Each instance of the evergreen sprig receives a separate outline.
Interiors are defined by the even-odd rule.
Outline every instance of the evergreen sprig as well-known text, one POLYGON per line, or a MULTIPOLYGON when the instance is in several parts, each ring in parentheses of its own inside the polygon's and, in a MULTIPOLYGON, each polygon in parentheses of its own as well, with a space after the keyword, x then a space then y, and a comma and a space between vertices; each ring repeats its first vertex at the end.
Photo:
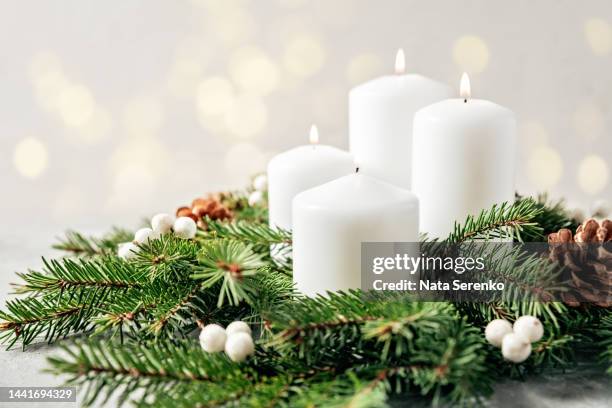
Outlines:
POLYGON ((64 238, 61 238, 57 244, 53 245, 54 249, 64 251, 79 256, 94 256, 115 253, 119 244, 125 242, 131 241, 133 237, 133 232, 120 228, 115 228, 108 234, 101 238, 88 237, 75 231, 67 231, 64 238))
POLYGON ((603 350, 601 354, 604 363, 607 367, 607 373, 612 376, 612 314, 608 314, 601 318, 600 324, 597 330, 597 336, 601 339, 599 344, 603 350))
POLYGON ((142 286, 147 280, 143 272, 135 268, 130 264, 114 257, 107 257, 96 260, 86 260, 82 259, 76 260, 69 259, 51 260, 43 259, 44 268, 42 272, 32 271, 25 273, 16 273, 25 283, 16 285, 16 293, 37 293, 44 292, 48 293, 54 290, 61 292, 69 290, 79 291, 85 288, 102 288, 125 289, 142 286))
MULTIPOLYGON (((71 384, 84 386, 86 405, 116 395, 121 402, 132 398, 141 407, 191 407, 196 406, 379 407, 396 395, 422 395, 433 403, 472 406, 490 393, 493 380, 535 372, 550 366, 566 366, 574 362, 574 351, 594 350, 612 374, 611 311, 595 306, 572 308, 553 302, 538 302, 528 294, 553 289, 557 266, 514 248, 499 251, 490 240, 544 241, 547 233, 575 225, 561 203, 518 197, 516 202, 491 207, 455 226, 445 243, 459 244, 464 256, 483 257, 488 261, 483 275, 507 284, 503 296, 490 303, 464 303, 424 302, 403 293, 347 291, 307 299, 295 291, 290 264, 280 263, 270 255, 270 246, 291 249, 291 233, 267 227, 266 206, 250 207, 243 192, 223 195, 224 204, 234 212, 235 222, 206 221, 209 228, 190 241, 167 234, 139 245, 136 257, 127 261, 115 257, 118 243, 132 240, 132 234, 118 229, 102 239, 90 238, 71 231, 57 247, 83 259, 44 260, 44 269, 20 274, 23 281, 16 291, 27 297, 9 301, 0 315, 0 339, 10 347, 20 340, 24 347, 42 337, 50 342, 77 333, 95 334, 88 341, 65 347, 65 356, 50 358, 53 374, 69 374, 71 384), (533 345, 533 356, 517 366, 503 360, 498 350, 484 342, 483 328, 491 319, 501 317, 512 321, 522 314, 538 315, 545 325, 545 337, 533 345), (258 334, 256 354, 241 364, 232 363, 224 353, 209 354, 202 351, 192 332, 207 323, 226 324, 234 320, 247 320, 258 334)), ((424 246, 440 244, 424 239, 424 246)))
POLYGON ((76 332, 86 332, 92 327, 91 318, 106 299, 109 292, 104 290, 95 289, 73 297, 65 298, 39 298, 31 297, 6 301, 7 311, 0 311, 0 319, 4 320, 0 324, 0 341, 8 344, 6 348, 11 348, 17 341, 21 341, 23 348, 36 340, 38 336, 42 336, 49 343, 76 332))
POLYGON ((531 236, 542 234, 542 227, 535 221, 536 217, 542 213, 542 208, 536 201, 531 198, 525 198, 512 203, 506 202, 498 205, 494 205, 489 209, 483 210, 477 216, 469 215, 463 223, 455 223, 453 232, 446 238, 445 242, 450 243, 459 243, 471 240, 514 239, 521 241, 524 235, 531 236))
POLYGON ((269 246, 275 244, 291 244, 291 232, 281 229, 275 229, 271 228, 266 224, 254 224, 243 221, 229 222, 214 221, 209 219, 206 222, 209 230, 202 235, 210 239, 222 238, 242 241, 256 245, 269 246))
POLYGON ((256 254, 250 246, 238 241, 223 239, 205 243, 198 256, 199 265, 194 270, 192 278, 201 280, 201 284, 203 288, 213 287, 219 284, 218 307, 222 306, 226 300, 232 305, 238 305, 241 301, 250 299, 249 292, 253 291, 252 285, 248 285, 253 282, 252 277, 257 273, 259 269, 265 266, 260 255, 256 254))
POLYGON ((218 387, 221 383, 228 393, 239 386, 248 387, 251 382, 250 377, 257 375, 253 370, 242 369, 221 354, 208 354, 200 348, 184 342, 175 345, 171 343, 159 343, 143 345, 120 346, 110 341, 77 343, 74 347, 62 347, 66 357, 53 357, 49 359, 52 373, 73 375, 68 384, 83 386, 85 403, 89 405, 104 395, 104 402, 117 392, 120 402, 125 402, 135 390, 141 390, 145 398, 153 398, 165 395, 180 399, 182 394, 199 386, 206 385, 199 390, 206 393, 211 387, 218 387))
MULTIPOLYGON (((571 217, 565 206, 564 200, 551 201, 546 194, 539 194, 535 200, 540 211, 536 216, 533 221, 537 223, 540 229, 536 230, 525 230, 522 237, 525 242, 546 242, 549 234, 557 231, 563 228, 567 228, 573 231, 578 227, 579 223, 571 217)), ((517 194, 517 201, 523 201, 525 198, 517 194)))
POLYGON ((139 245, 139 250, 133 264, 139 269, 145 271, 151 281, 159 279, 163 281, 174 282, 184 281, 189 279, 189 275, 192 269, 197 262, 197 258, 200 248, 194 241, 181 239, 171 234, 164 234, 157 239, 149 240, 145 243, 139 245))

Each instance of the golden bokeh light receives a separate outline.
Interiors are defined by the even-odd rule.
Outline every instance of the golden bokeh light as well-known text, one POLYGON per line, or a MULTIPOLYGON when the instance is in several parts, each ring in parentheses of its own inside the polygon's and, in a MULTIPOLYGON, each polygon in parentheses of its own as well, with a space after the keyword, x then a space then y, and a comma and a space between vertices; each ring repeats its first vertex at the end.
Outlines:
POLYGON ((108 209, 122 211, 129 210, 138 210, 142 209, 143 203, 154 199, 155 191, 158 181, 146 164, 140 163, 127 163, 116 169, 116 173, 111 176, 111 190, 105 205, 108 209))
POLYGON ((487 44, 481 37, 474 35, 465 35, 457 39, 454 44, 452 53, 454 61, 461 70, 471 73, 479 73, 485 70, 489 61, 489 50, 487 44))
POLYGON ((588 194, 594 195, 600 193, 605 189, 609 179, 609 168, 605 160, 599 156, 592 154, 583 158, 579 164, 577 177, 578 183, 582 190, 588 194))
POLYGON ((69 127, 77 127, 82 126, 92 118, 95 110, 95 102, 89 89, 83 85, 75 84, 64 87, 58 97, 58 111, 65 125, 69 127))
POLYGON ((167 86, 172 95, 185 98, 194 96, 203 70, 202 64, 194 59, 188 58, 177 58, 171 68, 168 78, 167 86))
POLYGON ((226 125, 229 132, 239 138, 250 138, 255 136, 263 131, 267 123, 268 117, 267 108, 262 98, 254 95, 243 94, 237 97, 232 106, 226 113, 225 118, 226 125))
POLYGON ((68 85, 68 79, 60 72, 51 72, 47 74, 40 76, 33 81, 35 97, 40 106, 47 111, 57 113, 61 94, 68 85))
POLYGON ((125 130, 128 135, 134 137, 151 136, 161 128, 164 120, 164 110, 161 102, 158 97, 150 96, 139 96, 128 101, 124 108, 123 114, 123 118, 125 130))
POLYGON ((561 157, 555 149, 546 146, 542 146, 534 149, 528 159, 527 164, 528 177, 534 187, 540 190, 546 190, 555 186, 561 179, 563 171, 563 165, 561 157))
POLYGON ((314 121, 317 123, 331 127, 336 127, 338 122, 338 117, 345 117, 347 113, 346 98, 346 92, 343 87, 334 85, 329 85, 312 90, 310 100, 310 111, 314 121))
POLYGON ((97 106, 90 120, 75 130, 76 135, 80 141, 90 143, 95 143, 107 138, 113 128, 113 119, 108 111, 97 106))
POLYGON ((233 81, 246 92, 262 95, 266 95, 272 92, 278 88, 279 80, 279 70, 276 64, 260 49, 256 47, 243 47, 236 51, 232 56, 229 63, 229 69, 230 75, 233 81))
POLYGON ((291 8, 298 7, 305 5, 307 2, 307 0, 277 0, 278 4, 283 7, 291 8))
POLYGON ((54 53, 46 51, 35 54, 30 63, 29 72, 37 101, 42 108, 56 116, 70 131, 65 134, 79 142, 93 143, 101 140, 108 135, 112 124, 112 120, 109 113, 97 104, 90 89, 85 85, 73 82, 65 75, 60 58, 54 53))
POLYGON ((572 117, 572 124, 576 133, 585 140, 591 141, 595 140, 603 133, 605 125, 605 119, 604 114, 599 106, 593 103, 588 102, 580 105, 574 113, 572 117))
POLYGON ((248 12, 244 1, 236 0, 229 0, 219 1, 218 0, 203 2, 207 12, 207 25, 209 28, 209 33, 228 45, 233 45, 242 43, 250 37, 256 25, 252 15, 248 12))
POLYGON ((299 77, 308 77, 317 73, 324 65, 326 57, 326 53, 321 41, 311 34, 302 33, 293 36, 286 42, 283 59, 283 63, 288 72, 299 77))
POLYGON ((115 150, 111 156, 109 164, 111 171, 115 174, 121 174, 126 167, 135 166, 146 169, 151 175, 155 176, 160 174, 166 170, 171 160, 166 148, 161 142, 151 137, 144 142, 137 139, 128 139, 121 143, 115 150))
POLYGON ((591 18, 586 21, 584 27, 584 33, 586 41, 593 53, 599 56, 609 55, 612 50, 612 26, 606 21, 600 18, 591 18))
POLYGON ((30 63, 29 72, 31 80, 35 82, 44 77, 51 75, 56 75, 62 73, 63 71, 62 63, 60 58, 57 54, 50 51, 41 51, 33 56, 30 63))
POLYGON ((197 118, 199 123, 202 128, 212 133, 213 135, 218 136, 224 135, 227 133, 226 118, 222 115, 206 115, 198 112, 197 118))
POLYGON ((47 167, 48 161, 48 155, 46 146, 38 139, 30 137, 23 139, 16 145, 14 150, 13 159, 14 164, 18 172, 23 176, 27 178, 34 179, 40 176, 47 167))
POLYGON ((548 145, 549 139, 549 134, 547 130, 544 125, 537 121, 532 120, 528 120, 523 122, 520 126, 519 135, 520 133, 521 144, 525 150, 529 151, 534 148, 548 145))
POLYGON ((226 154, 224 159, 225 169, 233 182, 239 184, 247 182, 252 175, 264 171, 266 166, 266 157, 256 145, 245 142, 233 144, 226 154))
POLYGON ((200 82, 197 89, 197 96, 196 96, 198 112, 202 115, 223 115, 231 108, 234 103, 234 88, 231 82, 225 78, 216 76, 218 77, 210 77, 200 82))
POLYGON ((346 72, 347 78, 351 85, 356 85, 370 79, 382 74, 385 72, 385 65, 382 60, 378 55, 371 53, 364 53, 354 57, 349 61, 346 72))

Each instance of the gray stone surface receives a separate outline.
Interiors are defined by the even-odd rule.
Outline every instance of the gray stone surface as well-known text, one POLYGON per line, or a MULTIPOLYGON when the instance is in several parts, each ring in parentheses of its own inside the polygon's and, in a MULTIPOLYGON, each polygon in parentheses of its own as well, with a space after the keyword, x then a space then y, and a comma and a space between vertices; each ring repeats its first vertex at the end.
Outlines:
MULTIPOLYGON (((596 371, 581 370, 579 371, 547 375, 529 379, 524 382, 508 381, 496 386, 496 392, 487 404, 491 407, 549 407, 553 408, 588 407, 596 408, 612 406, 612 384, 609 378, 596 371)), ((58 232, 42 229, 36 234, 31 234, 2 231, 0 235, 0 302, 3 306, 11 290, 10 283, 17 281, 14 272, 38 267, 41 263, 39 257, 58 255, 49 248, 58 232)), ((0 349, 0 386, 53 386, 62 384, 62 379, 42 371, 46 366, 46 357, 58 351, 54 347, 41 344, 30 348, 25 353, 18 349, 8 351, 0 349)), ((37 405, 44 407, 74 407, 75 403, 43 403, 37 405)), ((18 403, 12 404, 0 403, 0 407, 12 407, 21 408, 38 406, 30 403, 18 403)), ((421 405, 416 400, 409 405, 421 405)), ((405 402, 401 402, 396 406, 405 406, 405 402)), ((114 406, 113 401, 106 406, 114 406)), ((100 231, 88 231, 95 234, 100 231)))

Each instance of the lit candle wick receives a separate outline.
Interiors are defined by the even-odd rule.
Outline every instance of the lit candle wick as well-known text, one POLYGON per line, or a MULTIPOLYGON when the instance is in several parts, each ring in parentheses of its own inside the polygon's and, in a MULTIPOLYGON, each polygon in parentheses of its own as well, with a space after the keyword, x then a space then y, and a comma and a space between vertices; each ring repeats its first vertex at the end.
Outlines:
POLYGON ((319 137, 318 128, 313 124, 310 129, 309 138, 310 143, 313 147, 317 145, 319 142, 319 137))
POLYGON ((403 75, 405 72, 405 56, 404 52, 402 48, 399 48, 396 54, 395 65, 395 74, 398 75, 403 75))
POLYGON ((468 99, 472 98, 471 97, 471 90, 470 81, 468 75, 464 72, 462 75, 460 83, 460 96, 464 99, 464 103, 467 103, 468 99))

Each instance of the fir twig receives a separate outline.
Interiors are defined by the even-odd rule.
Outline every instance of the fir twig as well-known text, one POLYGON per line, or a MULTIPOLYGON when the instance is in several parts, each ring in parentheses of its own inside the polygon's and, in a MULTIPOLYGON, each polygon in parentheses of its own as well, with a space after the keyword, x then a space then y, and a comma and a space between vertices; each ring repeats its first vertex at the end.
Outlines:
POLYGON ((94 256, 115 253, 119 244, 133 239, 133 233, 125 229, 115 228, 108 234, 100 239, 86 236, 75 231, 67 231, 64 238, 60 239, 58 243, 52 246, 53 248, 59 250, 71 253, 78 256, 94 256))
POLYGON ((97 260, 74 260, 70 259, 54 260, 48 260, 43 258, 44 268, 42 272, 32 271, 17 274, 26 283, 16 285, 16 293, 26 293, 30 292, 39 293, 49 293, 53 291, 78 290, 85 288, 105 288, 124 289, 138 287, 146 282, 145 275, 129 264, 116 258, 107 257, 97 260))
POLYGON ((490 209, 484 210, 477 216, 469 215, 462 224, 456 223, 454 227, 454 231, 446 238, 445 242, 452 243, 460 243, 469 240, 476 240, 506 238, 513 238, 521 241, 523 235, 528 234, 528 235, 541 234, 542 228, 535 222, 535 218, 542 212, 542 208, 531 198, 526 198, 513 203, 503 203, 499 205, 495 205, 490 209))
POLYGON ((291 244, 291 232, 280 229, 272 229, 266 224, 257 224, 240 221, 229 223, 207 219, 207 225, 210 231, 204 232, 202 236, 213 239, 222 238, 241 241, 255 245, 269 246, 275 244, 291 244))
POLYGON ((180 398, 183 393, 195 386, 205 384, 214 386, 221 383, 225 387, 235 386, 225 390, 229 392, 238 386, 247 387, 251 384, 250 378, 255 374, 244 370, 240 372, 238 367, 223 355, 206 353, 201 348, 183 343, 173 345, 169 343, 127 346, 117 346, 111 342, 79 343, 74 347, 62 347, 67 357, 53 357, 49 359, 52 367, 50 371, 56 374, 73 374, 69 384, 83 386, 85 404, 90 405, 99 398, 105 396, 104 402, 114 394, 119 394, 120 403, 124 402, 137 388, 143 390, 143 399, 164 395, 180 398))
POLYGON ((8 344, 7 348, 11 348, 19 339, 24 348, 31 343, 41 334, 50 343, 71 333, 88 330, 92 325, 91 318, 95 315, 97 307, 101 306, 109 292, 103 288, 85 292, 76 297, 53 299, 31 297, 7 301, 6 305, 7 311, 0 311, 0 317, 3 321, 0 325, 0 341, 8 344))
POLYGON ((232 305, 238 305, 241 301, 250 299, 249 294, 252 290, 251 279, 264 264, 260 255, 256 254, 250 246, 238 241, 227 240, 223 239, 210 242, 205 244, 198 257, 199 265, 191 276, 195 279, 201 279, 202 288, 212 287, 220 283, 220 290, 218 300, 218 306, 222 306, 226 300, 232 305))
MULTIPOLYGON (((551 201, 546 194, 539 194, 536 199, 537 205, 541 210, 532 221, 536 222, 541 229, 539 230, 525 230, 522 237, 525 242, 546 242, 549 234, 557 231, 563 228, 567 228, 573 231, 575 231, 579 223, 570 216, 565 206, 565 200, 551 201)), ((517 200, 520 201, 526 199, 517 194, 517 200)))

